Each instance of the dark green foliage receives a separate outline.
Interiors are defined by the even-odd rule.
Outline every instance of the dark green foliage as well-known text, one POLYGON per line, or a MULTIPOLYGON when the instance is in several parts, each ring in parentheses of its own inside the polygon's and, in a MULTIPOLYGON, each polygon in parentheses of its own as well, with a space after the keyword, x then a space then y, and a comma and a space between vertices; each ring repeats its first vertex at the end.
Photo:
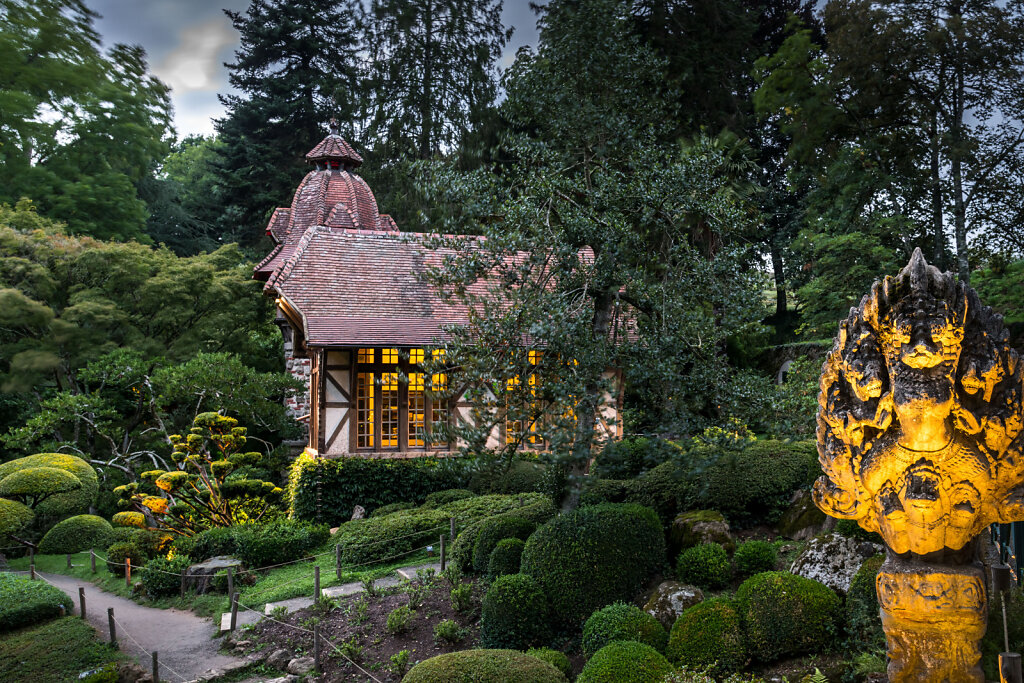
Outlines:
MULTIPOLYGON (((1003 610, 1001 601, 997 595, 990 593, 988 607, 988 621, 986 633, 981 642, 982 658, 981 663, 984 669, 986 680, 1000 680, 998 668, 998 654, 1005 651, 1003 628, 1003 610)), ((1009 651, 1020 653, 1024 647, 1024 593, 1020 588, 1014 587, 1005 595, 1007 624, 1009 636, 1009 651)))
POLYGON ((660 683, 673 670, 671 664, 655 649, 642 643, 625 641, 617 641, 607 645, 595 654, 587 663, 577 678, 575 683, 660 683))
POLYGON ((590 657, 612 641, 635 641, 649 645, 660 652, 664 652, 668 639, 668 635, 660 623, 651 615, 632 605, 618 602, 594 612, 587 620, 583 628, 582 647, 584 655, 590 657))
POLYGON ((670 523, 677 513, 693 499, 688 472, 679 461, 668 460, 632 479, 599 479, 588 481, 581 498, 582 504, 594 504, 604 502, 618 503, 625 502, 640 504, 654 509, 664 525, 670 523))
POLYGON ((563 652, 546 647, 540 648, 532 648, 527 650, 526 654, 537 658, 549 663, 569 678, 572 670, 572 665, 568 657, 563 652))
POLYGON ((94 468, 84 460, 78 457, 62 453, 39 453, 0 464, 0 480, 19 470, 36 467, 51 467, 68 471, 77 477, 82 486, 76 490, 51 496, 35 507, 34 512, 38 518, 49 518, 51 524, 69 516, 87 513, 90 506, 95 503, 99 489, 98 477, 94 468))
POLYGON ((141 548, 133 542, 116 542, 106 549, 106 565, 109 572, 116 576, 125 576, 127 559, 131 559, 133 568, 137 568, 147 562, 149 558, 145 550, 141 548))
POLYGON ((417 665, 402 679, 403 683, 490 683, 566 683, 566 677, 552 665, 535 657, 513 650, 499 650, 477 649, 449 653, 426 660, 417 665))
POLYGON ((551 635, 549 609, 549 604, 538 582, 524 574, 512 574, 497 578, 483 597, 481 616, 481 645, 486 648, 504 648, 525 649, 529 647, 544 644, 551 635))
POLYGON ((610 441, 597 457, 590 471, 592 475, 604 479, 615 479, 626 480, 634 478, 642 473, 655 467, 670 459, 680 449, 667 441, 656 437, 627 437, 622 439, 610 441))
POLYGON ((456 459, 425 458, 385 459, 351 458, 325 459, 301 458, 294 463, 290 477, 291 511, 296 519, 316 520, 318 481, 321 493, 320 521, 334 525, 350 520, 354 506, 358 504, 369 510, 398 502, 421 501, 430 493, 461 487, 466 481, 465 464, 456 459))
POLYGON ((885 638, 881 623, 876 588, 876 576, 884 560, 884 555, 876 555, 863 563, 852 579, 846 598, 845 606, 846 630, 851 648, 860 651, 879 650, 885 648, 885 638))
POLYGON ((426 498, 422 507, 426 509, 436 508, 449 503, 473 497, 477 494, 467 489, 448 489, 429 494, 426 498))
POLYGON ((736 606, 744 625, 750 654, 759 661, 770 662, 785 657, 820 651, 829 646, 835 637, 840 619, 841 600, 831 589, 815 581, 784 572, 766 572, 747 579, 736 592, 736 606))
POLYGON ((559 626, 577 630, 594 610, 618 600, 629 600, 640 590, 651 575, 662 568, 665 562, 664 536, 657 516, 652 510, 636 505, 603 504, 584 507, 557 517, 540 527, 527 541, 522 558, 522 572, 536 578, 551 601, 554 619, 559 626))
POLYGON ((744 636, 740 618, 732 601, 725 598, 711 598, 689 608, 682 613, 671 629, 666 654, 672 662, 695 668, 714 666, 713 673, 723 674, 736 671, 743 667, 747 659, 744 636))
POLYGON ((62 521, 49 530, 43 538, 39 546, 39 552, 45 554, 68 554, 90 549, 104 549, 113 543, 115 539, 113 527, 103 518, 93 515, 79 515, 62 521))
POLYGON ((678 556, 676 568, 679 580, 705 588, 717 589, 728 585, 731 578, 731 568, 727 552, 719 543, 704 543, 684 550, 678 556))
POLYGON ((0 572, 0 632, 4 632, 60 616, 62 606, 66 614, 71 612, 73 603, 70 597, 60 590, 41 580, 33 581, 27 578, 0 572))
POLYGON ((469 488, 476 493, 502 493, 507 494, 537 492, 541 490, 546 466, 534 460, 515 459, 510 462, 502 460, 489 465, 474 473, 469 482, 469 488))
POLYGON ((521 564, 521 555, 526 543, 518 538, 506 538, 499 541, 490 555, 487 568, 487 574, 489 578, 494 579, 500 576, 519 573, 521 564))
POLYGON ((872 542, 880 545, 884 545, 884 541, 878 533, 866 531, 855 520, 841 519, 836 522, 835 532, 843 536, 859 540, 872 542))
POLYGON ((192 557, 195 561, 200 562, 215 556, 224 555, 234 555, 238 552, 237 539, 237 529, 233 527, 214 527, 200 532, 190 537, 178 537, 175 541, 175 546, 179 551, 192 557))
POLYGON ((235 535, 237 547, 237 556, 246 567, 254 569, 301 558, 326 542, 330 535, 328 527, 289 520, 282 520, 266 524, 241 526, 236 528, 235 535))
POLYGON ((156 598, 178 594, 181 586, 181 573, 191 565, 193 561, 186 555, 176 555, 170 561, 164 557, 159 557, 149 560, 140 572, 142 586, 148 596, 152 598, 156 598))
POLYGON ((415 503, 409 502, 398 502, 382 506, 372 511, 368 516, 371 517, 379 517, 388 515, 398 511, 412 509, 416 507, 415 503))
MULTIPOLYGON (((450 550, 450 561, 462 571, 470 571, 472 567, 472 555, 476 540, 482 526, 482 521, 467 523, 462 521, 463 517, 459 516, 457 520, 457 537, 450 550)), ((510 496, 509 498, 517 500, 524 498, 525 505, 508 514, 518 518, 525 519, 539 525, 553 517, 556 513, 556 508, 549 498, 542 497, 538 494, 526 494, 522 496, 510 496)))
POLYGON ((733 558, 736 573, 740 578, 763 572, 772 571, 776 568, 777 552, 774 545, 770 542, 758 540, 752 540, 741 543, 735 550, 733 558))
POLYGON ((473 551, 473 569, 478 573, 486 573, 492 552, 500 540, 513 538, 525 541, 536 528, 536 524, 527 520, 512 516, 504 516, 499 518, 484 521, 476 538, 473 551))
POLYGON ((588 478, 582 491, 580 501, 581 505, 594 505, 602 503, 624 503, 632 480, 623 480, 588 478))

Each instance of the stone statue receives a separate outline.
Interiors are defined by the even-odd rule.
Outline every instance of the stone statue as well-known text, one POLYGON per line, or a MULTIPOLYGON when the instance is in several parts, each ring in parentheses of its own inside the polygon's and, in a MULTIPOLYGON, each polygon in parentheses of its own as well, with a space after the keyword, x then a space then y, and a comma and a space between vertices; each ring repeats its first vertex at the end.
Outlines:
POLYGON ((1022 371, 999 315, 982 306, 975 291, 927 263, 919 249, 898 276, 877 282, 842 324, 822 371, 817 419, 818 456, 825 474, 814 487, 814 502, 831 517, 856 520, 863 529, 880 533, 887 546, 887 558, 878 576, 876 586, 888 648, 890 681, 983 682, 979 643, 985 631, 987 611, 984 575, 978 557, 978 538, 990 523, 1024 520, 1024 458, 1022 454, 1022 371))

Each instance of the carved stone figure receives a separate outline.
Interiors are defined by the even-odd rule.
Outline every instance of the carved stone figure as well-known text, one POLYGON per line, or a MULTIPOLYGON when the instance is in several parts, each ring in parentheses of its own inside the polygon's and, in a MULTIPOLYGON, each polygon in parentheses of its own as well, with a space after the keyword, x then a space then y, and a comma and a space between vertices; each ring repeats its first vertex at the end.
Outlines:
POLYGON ((927 263, 919 249, 899 275, 877 282, 843 323, 821 373, 817 427, 819 458, 825 475, 816 482, 813 501, 830 516, 856 520, 863 529, 880 533, 887 546, 887 558, 877 578, 877 590, 890 661, 889 681, 983 682, 979 645, 986 623, 986 594, 982 570, 977 558, 979 534, 991 523, 1024 520, 1024 458, 1022 452, 1021 368, 999 315, 982 306, 975 291, 927 263))

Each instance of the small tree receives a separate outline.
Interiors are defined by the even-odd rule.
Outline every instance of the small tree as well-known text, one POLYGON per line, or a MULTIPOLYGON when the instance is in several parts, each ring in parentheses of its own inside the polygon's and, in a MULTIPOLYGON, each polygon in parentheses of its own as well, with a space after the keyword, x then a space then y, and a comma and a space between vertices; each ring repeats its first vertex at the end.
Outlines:
POLYGON ((258 464, 262 457, 259 453, 240 451, 246 442, 246 428, 238 426, 236 419, 211 412, 197 415, 188 435, 170 435, 174 450, 172 456, 179 468, 174 470, 153 470, 141 474, 144 480, 152 483, 160 493, 155 495, 143 491, 137 482, 115 488, 125 507, 133 507, 144 515, 150 526, 184 535, 191 535, 206 528, 231 526, 239 523, 258 521, 273 511, 283 496, 284 491, 271 482, 245 477, 240 469, 258 464))
POLYGON ((23 536, 35 537, 46 530, 54 517, 64 517, 82 512, 95 502, 97 489, 96 474, 88 464, 80 458, 58 453, 41 453, 0 464, 0 539, 7 538, 35 549, 37 545, 23 536))

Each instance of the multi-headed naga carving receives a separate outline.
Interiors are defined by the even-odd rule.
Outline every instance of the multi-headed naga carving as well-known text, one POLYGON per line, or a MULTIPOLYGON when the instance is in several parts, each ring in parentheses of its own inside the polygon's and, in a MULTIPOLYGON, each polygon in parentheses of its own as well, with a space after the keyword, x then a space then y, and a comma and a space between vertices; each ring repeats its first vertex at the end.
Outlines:
POLYGON ((976 559, 978 535, 990 524, 1024 519, 1024 459, 1022 455, 1022 372, 1016 351, 1010 347, 1001 316, 982 306, 974 290, 926 263, 919 249, 899 275, 877 282, 844 322, 822 369, 817 422, 819 458, 825 474, 815 485, 814 501, 827 515, 856 520, 863 529, 879 532, 889 549, 876 584, 888 643, 890 681, 983 681, 978 644, 985 630, 986 608, 983 574, 976 559))

